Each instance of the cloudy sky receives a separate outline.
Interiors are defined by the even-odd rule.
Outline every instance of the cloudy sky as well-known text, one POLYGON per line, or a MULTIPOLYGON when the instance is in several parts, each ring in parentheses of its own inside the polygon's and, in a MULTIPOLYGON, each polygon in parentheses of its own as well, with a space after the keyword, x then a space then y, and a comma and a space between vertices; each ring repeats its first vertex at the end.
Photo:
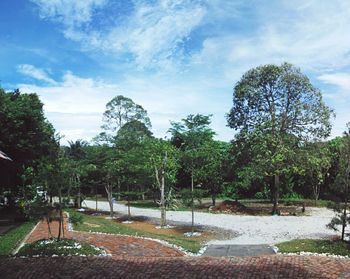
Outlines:
POLYGON ((290 62, 301 68, 310 78, 313 84, 322 90, 326 103, 335 109, 336 115, 332 136, 340 135, 350 118, 350 0, 272 0, 268 1, 210 0, 5 0, 0 0, 0 74, 1 86, 7 90, 18 88, 23 92, 37 92, 43 101, 46 115, 60 134, 65 136, 64 140, 89 139, 99 133, 105 104, 116 95, 124 95, 131 98, 147 110, 152 122, 155 136, 164 137, 171 121, 178 121, 191 113, 213 114, 213 126, 218 139, 229 140, 233 138, 233 131, 226 127, 225 115, 232 106, 232 88, 245 71, 260 64, 290 62))

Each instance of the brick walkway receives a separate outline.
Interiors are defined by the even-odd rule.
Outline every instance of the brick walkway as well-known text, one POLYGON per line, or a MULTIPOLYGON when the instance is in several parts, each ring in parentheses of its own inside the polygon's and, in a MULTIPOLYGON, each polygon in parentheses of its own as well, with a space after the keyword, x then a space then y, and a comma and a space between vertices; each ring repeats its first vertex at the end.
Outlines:
MULTIPOLYGON (((66 236, 90 243, 100 247, 105 247, 114 256, 110 257, 65 257, 43 258, 0 258, 0 279, 13 278, 99 278, 211 278, 346 278, 350 278, 350 261, 324 257, 287 256, 277 255, 254 257, 235 257, 229 258, 215 257, 182 257, 180 252, 156 242, 138 238, 65 231, 66 236)), ((28 239, 28 243, 48 236, 46 223, 40 223, 28 239)), ((52 224, 53 233, 57 233, 57 224, 52 224)))
MULTIPOLYGON (((67 226, 67 222, 65 220, 65 237, 75 239, 80 242, 91 244, 98 247, 103 248, 110 254, 117 256, 123 256, 121 255, 130 256, 155 257, 175 257, 184 256, 184 254, 178 250, 164 245, 155 241, 133 237, 91 233, 86 232, 68 231, 66 230, 67 226)), ((48 228, 46 222, 40 222, 39 224, 30 236, 26 242, 30 243, 40 239, 47 238, 49 237, 48 232, 48 228)), ((57 237, 58 229, 58 222, 52 222, 50 226, 53 235, 57 237)))
POLYGON ((329 258, 316 257, 277 256, 229 258, 193 257, 158 258, 153 257, 73 257, 51 258, 8 258, 0 260, 0 275, 1 279, 14 278, 90 278, 184 278, 306 278, 350 278, 350 262, 347 260, 337 260, 329 258))

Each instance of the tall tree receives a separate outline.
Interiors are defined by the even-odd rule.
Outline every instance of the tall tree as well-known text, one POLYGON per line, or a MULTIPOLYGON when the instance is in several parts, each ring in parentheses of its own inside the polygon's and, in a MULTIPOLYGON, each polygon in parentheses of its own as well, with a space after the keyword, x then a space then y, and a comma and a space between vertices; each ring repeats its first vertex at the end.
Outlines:
POLYGON ((329 168, 331 167, 331 156, 327 144, 322 142, 318 142, 316 143, 308 144, 301 153, 305 153, 300 156, 302 160, 301 164, 304 168, 304 180, 311 186, 312 190, 313 197, 315 201, 315 205, 317 205, 317 201, 319 198, 321 190, 321 185, 323 185, 327 176, 329 168))
POLYGON ((181 150, 181 162, 184 171, 190 179, 191 191, 192 199, 191 197, 192 219, 192 233, 194 229, 194 190, 195 184, 200 185, 205 181, 206 173, 202 171, 204 168, 209 166, 208 157, 212 155, 208 153, 208 149, 206 147, 212 146, 214 133, 210 126, 209 128, 211 115, 203 115, 199 114, 193 115, 189 115, 180 122, 171 122, 172 127, 169 130, 172 136, 171 142, 181 150))
POLYGON ((16 90, 13 92, 6 92, 0 88, 0 148, 13 160, 10 164, 3 160, 0 161, 0 167, 1 187, 10 189, 15 196, 22 182, 21 176, 28 167, 33 168, 34 175, 37 173, 41 160, 50 155, 51 150, 56 144, 53 126, 46 120, 43 110, 43 105, 36 94, 23 94, 16 90))
POLYGON ((162 227, 166 225, 166 207, 167 199, 169 203, 170 196, 172 192, 172 187, 176 180, 176 175, 178 168, 177 154, 177 150, 167 141, 160 139, 152 139, 147 142, 146 148, 149 159, 148 167, 149 171, 153 173, 153 177, 155 178, 156 184, 160 192, 160 199, 159 204, 161 212, 161 225, 162 227))
POLYGON ((260 66, 248 71, 235 86, 233 96, 233 105, 227 117, 229 127, 248 137, 253 136, 255 140, 253 160, 255 164, 261 164, 261 169, 269 176, 273 178, 271 185, 273 196, 273 213, 278 212, 278 205, 280 185, 280 176, 290 171, 293 166, 291 159, 300 142, 325 138, 330 134, 331 125, 329 120, 333 112, 323 102, 321 91, 313 86, 307 77, 297 68, 287 63, 278 66, 274 65, 260 66))
POLYGON ((71 187, 78 190, 77 193, 76 204, 79 209, 82 203, 81 194, 81 180, 82 176, 86 174, 88 165, 83 160, 86 156, 84 148, 87 146, 87 142, 78 139, 74 142, 72 141, 68 141, 69 146, 66 149, 66 154, 69 160, 70 166, 71 176, 68 194, 68 204, 70 201, 70 193, 71 187))
POLYGON ((117 134, 115 146, 120 155, 121 162, 121 166, 123 170, 123 184, 126 184, 127 192, 130 194, 141 196, 145 199, 145 193, 151 188, 152 180, 149 174, 147 166, 148 166, 149 155, 145 152, 146 144, 149 140, 153 138, 152 133, 145 124, 137 120, 132 120, 121 127, 117 134))
POLYGON ((136 120, 144 124, 147 128, 151 128, 151 123, 146 110, 141 106, 135 103, 131 99, 121 95, 118 95, 106 104, 106 110, 103 115, 103 119, 104 125, 102 125, 102 129, 106 131, 100 134, 100 138, 108 142, 113 141, 116 135, 116 132, 128 122, 136 120))
POLYGON ((334 185, 333 186, 333 190, 340 194, 343 203, 337 203, 334 209, 339 215, 335 216, 327 226, 337 231, 339 226, 341 226, 341 237, 343 241, 346 235, 345 230, 350 221, 347 210, 348 210, 349 189, 350 185, 350 122, 347 125, 347 130, 344 134, 340 149, 339 168, 334 185))

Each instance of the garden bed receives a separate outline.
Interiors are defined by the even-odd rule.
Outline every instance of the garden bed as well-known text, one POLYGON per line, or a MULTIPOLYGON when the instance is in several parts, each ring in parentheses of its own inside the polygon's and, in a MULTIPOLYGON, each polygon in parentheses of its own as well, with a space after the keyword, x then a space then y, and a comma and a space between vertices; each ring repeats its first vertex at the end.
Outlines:
POLYGON ((196 253, 205 245, 205 243, 213 239, 229 239, 235 236, 233 232, 220 229, 199 226, 195 226, 194 230, 201 233, 190 238, 184 234, 191 231, 191 226, 172 222, 170 227, 162 228, 159 227, 159 219, 136 216, 132 216, 130 219, 131 223, 122 223, 129 218, 124 215, 116 215, 116 219, 105 219, 109 216, 107 212, 99 212, 96 216, 96 212, 91 210, 87 210, 83 212, 75 212, 70 209, 69 211, 71 216, 74 215, 83 216, 82 220, 74 225, 74 230, 80 231, 108 233, 115 234, 135 236, 144 237, 163 240, 181 247, 189 252, 196 253))
POLYGON ((103 249, 87 244, 80 243, 72 239, 63 239, 59 240, 53 239, 43 239, 32 243, 24 245, 15 256, 35 257, 50 256, 106 256, 107 254, 103 249))

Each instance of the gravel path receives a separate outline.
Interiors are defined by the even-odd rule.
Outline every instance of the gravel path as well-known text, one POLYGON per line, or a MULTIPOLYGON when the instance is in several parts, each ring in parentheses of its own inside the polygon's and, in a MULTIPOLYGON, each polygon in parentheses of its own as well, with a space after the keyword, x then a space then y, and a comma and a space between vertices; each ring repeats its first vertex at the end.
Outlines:
MULTIPOLYGON (((307 208, 307 216, 298 217, 294 216, 255 216, 235 215, 223 214, 201 213, 195 213, 195 223, 204 226, 212 226, 237 232, 239 235, 233 239, 223 240, 214 240, 209 242, 209 244, 275 244, 280 242, 298 238, 317 238, 335 235, 334 231, 327 229, 326 226, 334 215, 333 211, 325 208, 307 208)), ((167 220, 179 222, 188 223, 191 219, 191 212, 185 211, 169 211, 167 214, 167 220)), ((160 210, 137 208, 132 207, 131 210, 131 215, 139 215, 156 218, 160 217, 160 210)), ((114 205, 114 210, 127 215, 127 207, 118 203, 114 205)), ((109 211, 109 207, 108 202, 99 201, 98 206, 99 210, 109 211)), ((95 209, 95 201, 83 201, 87 207, 95 209)))

